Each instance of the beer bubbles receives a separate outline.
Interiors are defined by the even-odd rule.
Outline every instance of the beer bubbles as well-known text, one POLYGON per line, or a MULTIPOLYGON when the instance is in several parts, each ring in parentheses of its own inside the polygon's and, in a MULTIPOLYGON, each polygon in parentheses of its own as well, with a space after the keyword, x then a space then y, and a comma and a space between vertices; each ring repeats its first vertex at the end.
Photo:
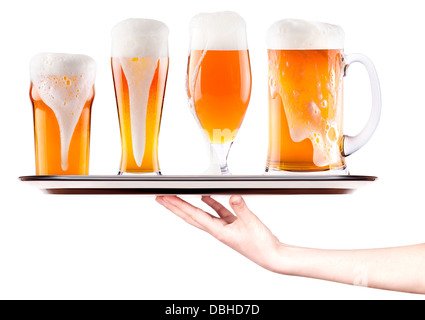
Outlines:
POLYGON ((94 95, 94 85, 96 74, 96 63, 92 58, 84 55, 48 53, 43 53, 33 57, 30 63, 30 73, 32 85, 31 94, 31 98, 35 101, 41 101, 53 111, 59 125, 61 148, 61 166, 63 171, 68 171, 68 155, 71 142, 74 132, 84 107, 89 101, 90 105, 94 95))

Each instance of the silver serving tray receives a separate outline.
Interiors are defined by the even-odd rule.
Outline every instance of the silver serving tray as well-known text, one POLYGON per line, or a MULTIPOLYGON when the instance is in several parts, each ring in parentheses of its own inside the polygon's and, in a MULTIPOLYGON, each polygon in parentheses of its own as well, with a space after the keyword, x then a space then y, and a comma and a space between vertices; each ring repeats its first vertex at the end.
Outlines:
POLYGON ((249 195, 310 194, 349 194, 360 188, 373 182, 378 178, 373 176, 348 175, 344 176, 258 176, 240 175, 218 176, 111 176, 98 175, 78 176, 41 176, 20 176, 20 180, 50 194, 134 194, 157 195, 182 195, 186 194, 199 195, 227 195, 232 194, 249 195))

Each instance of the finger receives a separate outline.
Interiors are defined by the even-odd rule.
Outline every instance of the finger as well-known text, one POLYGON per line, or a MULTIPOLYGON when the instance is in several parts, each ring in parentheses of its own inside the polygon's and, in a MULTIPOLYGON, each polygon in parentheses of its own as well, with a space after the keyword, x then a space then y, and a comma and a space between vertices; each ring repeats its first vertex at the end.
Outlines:
POLYGON ((186 222, 204 231, 206 231, 204 227, 195 221, 191 218, 184 212, 165 200, 164 197, 158 196, 157 195, 156 200, 157 202, 162 205, 169 210, 182 219, 186 222))
POLYGON ((180 218, 187 222, 188 223, 200 229, 204 230, 201 225, 200 225, 194 221, 183 212, 169 203, 162 197, 158 196, 157 198, 156 196, 156 201, 167 209, 172 212, 180 218))
POLYGON ((256 217, 249 209, 246 204, 244 200, 241 196, 235 195, 233 195, 229 200, 229 202, 237 217, 241 219, 243 221, 247 222, 251 220, 256 217))
POLYGON ((233 222, 237 219, 237 217, 233 215, 233 213, 226 208, 220 203, 215 200, 209 196, 204 196, 203 195, 202 200, 204 202, 217 212, 217 214, 229 224, 233 222))
POLYGON ((197 223, 204 227, 206 231, 214 235, 218 233, 221 228, 227 223, 192 205, 176 196, 165 196, 164 198, 167 202, 171 204, 183 212, 197 223))

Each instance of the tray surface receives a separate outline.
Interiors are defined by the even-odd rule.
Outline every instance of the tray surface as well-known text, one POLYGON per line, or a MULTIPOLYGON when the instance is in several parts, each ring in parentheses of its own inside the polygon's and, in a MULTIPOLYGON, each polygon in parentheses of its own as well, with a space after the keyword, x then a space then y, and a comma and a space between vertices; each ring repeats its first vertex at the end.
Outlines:
POLYGON ((134 176, 102 175, 90 175, 88 176, 23 176, 18 178, 22 181, 28 183, 47 193, 54 194, 119 194, 174 195, 193 194, 197 195, 254 194, 262 195, 273 194, 348 194, 376 180, 378 177, 370 176, 351 175, 325 176, 311 176, 307 175, 299 176, 243 175, 215 176, 134 176))

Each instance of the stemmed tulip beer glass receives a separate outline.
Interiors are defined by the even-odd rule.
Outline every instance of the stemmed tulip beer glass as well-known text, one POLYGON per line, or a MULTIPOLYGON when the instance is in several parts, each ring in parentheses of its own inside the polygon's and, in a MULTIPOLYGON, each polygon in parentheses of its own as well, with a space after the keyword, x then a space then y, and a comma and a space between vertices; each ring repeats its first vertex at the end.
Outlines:
POLYGON ((231 12, 219 12, 217 13, 200 14, 192 18, 190 25, 190 34, 191 38, 187 72, 187 88, 190 108, 197 121, 205 133, 210 144, 213 154, 218 161, 219 168, 214 171, 223 174, 230 174, 227 163, 227 157, 231 147, 244 118, 250 98, 251 90, 251 70, 247 42, 245 22, 238 14, 231 12))

